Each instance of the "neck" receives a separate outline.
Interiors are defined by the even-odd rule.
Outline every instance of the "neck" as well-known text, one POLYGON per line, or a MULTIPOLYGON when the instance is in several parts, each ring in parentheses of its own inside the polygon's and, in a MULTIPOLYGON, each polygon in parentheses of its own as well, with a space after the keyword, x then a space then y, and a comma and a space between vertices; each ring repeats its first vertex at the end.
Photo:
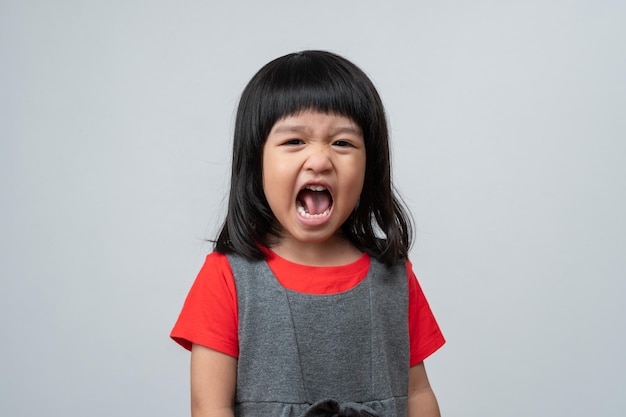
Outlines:
POLYGON ((343 236, 336 236, 324 242, 304 242, 282 238, 282 239, 270 248, 274 252, 279 256, 289 261, 303 265, 318 266, 336 266, 345 265, 353 262, 362 256, 362 252, 357 248, 343 236))

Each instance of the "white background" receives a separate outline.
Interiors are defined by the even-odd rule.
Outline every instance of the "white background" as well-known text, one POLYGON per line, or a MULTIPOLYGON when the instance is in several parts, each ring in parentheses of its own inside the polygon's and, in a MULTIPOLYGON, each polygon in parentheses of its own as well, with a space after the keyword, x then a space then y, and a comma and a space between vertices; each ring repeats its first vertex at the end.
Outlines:
POLYGON ((415 269, 449 343, 426 362, 430 377, 445 416, 624 416, 625 375, 626 175, 626 3, 620 0, 434 1, 69 1, 1 0, 0 5, 0 309, 2 340, 0 347, 0 414, 4 416, 179 416, 188 414, 188 353, 167 338, 185 296, 211 245, 203 240, 213 237, 222 219, 228 180, 232 125, 239 95, 252 74, 272 58, 301 49, 327 49, 346 56, 369 73, 384 99, 392 129, 395 181, 415 216, 419 232, 411 254, 415 269))

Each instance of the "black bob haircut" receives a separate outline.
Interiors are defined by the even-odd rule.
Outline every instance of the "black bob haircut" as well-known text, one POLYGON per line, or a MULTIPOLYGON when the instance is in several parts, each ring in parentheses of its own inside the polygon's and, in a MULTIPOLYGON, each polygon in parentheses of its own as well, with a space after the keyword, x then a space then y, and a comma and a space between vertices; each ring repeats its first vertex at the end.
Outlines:
POLYGON ((230 191, 226 218, 215 244, 215 250, 224 253, 236 253, 250 259, 263 259, 265 255, 258 245, 268 247, 280 237, 279 226, 265 198, 262 181, 262 163, 263 147, 274 124, 282 118, 309 110, 348 117, 358 124, 363 133, 366 152, 366 168, 364 185, 358 206, 341 227, 344 234, 356 247, 388 265, 407 258, 412 236, 411 217, 394 191, 391 180, 389 134, 382 101, 370 79, 353 63, 333 53, 322 51, 304 51, 286 55, 269 62, 254 75, 242 93, 237 112, 235 126, 230 191))

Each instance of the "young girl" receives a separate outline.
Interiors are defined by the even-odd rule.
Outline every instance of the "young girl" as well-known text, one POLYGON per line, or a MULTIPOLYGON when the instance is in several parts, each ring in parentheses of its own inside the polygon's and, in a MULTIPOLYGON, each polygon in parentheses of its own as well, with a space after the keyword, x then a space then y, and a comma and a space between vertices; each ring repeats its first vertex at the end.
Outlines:
POLYGON ((391 182, 388 132, 383 106, 374 85, 358 67, 340 56, 322 51, 306 51, 283 56, 267 64, 253 77, 242 94, 236 119, 229 203, 225 223, 186 300, 171 337, 191 352, 191 399, 193 416, 307 417, 340 416, 439 416, 438 404, 428 382, 423 361, 445 342, 407 259, 411 236, 411 220, 395 195, 391 182))

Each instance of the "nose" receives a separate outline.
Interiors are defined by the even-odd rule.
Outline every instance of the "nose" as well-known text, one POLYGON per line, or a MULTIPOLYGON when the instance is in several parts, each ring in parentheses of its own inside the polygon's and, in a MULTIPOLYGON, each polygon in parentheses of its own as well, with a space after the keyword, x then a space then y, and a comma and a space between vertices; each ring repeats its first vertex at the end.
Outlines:
POLYGON ((332 170, 333 166, 329 150, 324 147, 316 147, 311 149, 304 164, 304 169, 312 171, 316 173, 324 173, 328 171, 332 170))

